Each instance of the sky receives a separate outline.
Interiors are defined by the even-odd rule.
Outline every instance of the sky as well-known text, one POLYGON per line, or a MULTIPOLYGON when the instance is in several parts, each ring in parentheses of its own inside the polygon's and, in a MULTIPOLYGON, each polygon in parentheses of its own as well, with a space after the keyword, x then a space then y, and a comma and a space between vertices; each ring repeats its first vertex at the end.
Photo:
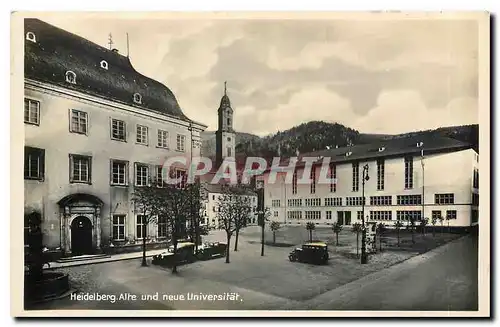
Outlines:
POLYGON ((308 121, 317 120, 337 122, 365 133, 395 134, 447 126, 478 123, 478 26, 476 20, 452 19, 369 19, 356 17, 327 19, 230 19, 195 18, 170 19, 133 16, 113 17, 87 16, 83 19, 78 16, 60 14, 42 18, 47 22, 107 47, 109 34, 112 33, 113 46, 123 54, 127 52, 126 34, 129 33, 129 57, 137 71, 166 85, 175 95, 184 113, 191 119, 206 124, 211 131, 217 130, 217 113, 225 82, 234 112, 234 129, 262 136, 284 130, 308 121))

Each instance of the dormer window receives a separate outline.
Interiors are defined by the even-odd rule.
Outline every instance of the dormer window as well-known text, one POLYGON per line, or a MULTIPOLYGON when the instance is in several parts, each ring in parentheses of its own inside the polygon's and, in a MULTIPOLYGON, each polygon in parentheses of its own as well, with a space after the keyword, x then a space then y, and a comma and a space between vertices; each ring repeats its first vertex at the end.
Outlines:
POLYGON ((417 145, 418 149, 419 148, 423 146, 423 142, 418 142, 417 145))
POLYGON ((76 84, 76 75, 75 73, 71 71, 67 71, 66 74, 66 82, 74 84, 76 84))
POLYGON ((36 37, 34 33, 32 32, 27 32, 26 36, 26 40, 28 40, 32 42, 36 43, 36 37))
POLYGON ((103 59, 100 63, 100 67, 104 69, 108 70, 108 63, 104 60, 103 59))
POLYGON ((351 156, 352 154, 352 152, 348 152, 344 155, 347 157, 351 156))
POLYGON ((133 101, 138 104, 141 104, 142 102, 142 97, 139 93, 135 93, 133 97, 133 101))
POLYGON ((385 149, 385 147, 379 147, 378 150, 379 152, 383 152, 385 149))

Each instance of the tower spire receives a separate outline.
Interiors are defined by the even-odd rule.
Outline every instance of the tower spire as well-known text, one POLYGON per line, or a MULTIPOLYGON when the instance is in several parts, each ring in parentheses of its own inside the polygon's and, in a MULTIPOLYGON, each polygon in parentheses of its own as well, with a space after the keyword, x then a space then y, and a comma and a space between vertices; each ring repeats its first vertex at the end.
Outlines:
POLYGON ((112 35, 113 34, 109 33, 108 41, 109 49, 112 50, 113 41, 112 39, 112 35))
POLYGON ((225 81, 224 84, 224 95, 227 95, 227 81, 225 81))

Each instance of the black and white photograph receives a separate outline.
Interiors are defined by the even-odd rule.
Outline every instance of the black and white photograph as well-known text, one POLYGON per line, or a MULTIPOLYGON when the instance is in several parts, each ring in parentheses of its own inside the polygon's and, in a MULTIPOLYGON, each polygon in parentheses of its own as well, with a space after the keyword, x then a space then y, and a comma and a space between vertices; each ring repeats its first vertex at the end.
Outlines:
POLYGON ((11 294, 14 316, 213 316, 283 316, 362 317, 379 316, 488 317, 490 313, 490 155, 489 49, 490 17, 487 12, 435 13, 155 13, 16 12, 11 15, 12 96, 11 101, 11 294))

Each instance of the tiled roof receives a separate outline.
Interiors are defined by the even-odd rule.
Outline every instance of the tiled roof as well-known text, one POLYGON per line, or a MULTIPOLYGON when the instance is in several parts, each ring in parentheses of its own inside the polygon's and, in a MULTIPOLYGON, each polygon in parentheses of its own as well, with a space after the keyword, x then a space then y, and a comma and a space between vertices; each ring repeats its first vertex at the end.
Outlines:
POLYGON ((25 19, 25 34, 31 32, 35 34, 36 42, 25 40, 25 77, 35 80, 82 92, 113 101, 171 116, 182 120, 189 121, 182 111, 172 91, 162 84, 137 72, 133 67, 128 57, 91 42, 81 37, 56 27, 37 19, 25 19), (66 71, 73 71, 76 75, 76 84, 66 82, 66 71), (142 97, 140 105, 134 101, 134 96, 137 92, 142 97), (107 63, 108 69, 100 68, 103 60, 107 63))

